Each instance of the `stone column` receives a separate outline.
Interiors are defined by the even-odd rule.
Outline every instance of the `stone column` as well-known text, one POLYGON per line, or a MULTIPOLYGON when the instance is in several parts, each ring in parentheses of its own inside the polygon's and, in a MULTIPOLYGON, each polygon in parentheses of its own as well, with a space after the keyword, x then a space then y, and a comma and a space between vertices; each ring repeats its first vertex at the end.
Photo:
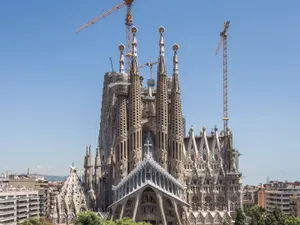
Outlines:
POLYGON ((164 211, 162 196, 160 193, 156 192, 156 195, 158 200, 161 213, 162 222, 163 224, 161 225, 167 225, 166 219, 164 211))
POLYGON ((135 220, 136 218, 137 211, 140 200, 140 198, 142 193, 143 192, 139 191, 136 193, 135 200, 136 198, 133 214, 132 219, 135 220))
POLYGON ((182 225, 180 218, 180 216, 178 212, 177 204, 173 199, 172 204, 173 204, 176 215, 178 222, 179 225, 182 225))

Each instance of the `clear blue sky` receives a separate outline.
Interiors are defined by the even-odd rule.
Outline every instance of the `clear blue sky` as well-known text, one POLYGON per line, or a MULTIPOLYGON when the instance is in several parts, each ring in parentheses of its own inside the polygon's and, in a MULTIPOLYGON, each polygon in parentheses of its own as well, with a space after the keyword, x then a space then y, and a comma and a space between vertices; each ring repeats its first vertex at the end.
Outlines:
MULTIPOLYGON (((300 118, 299 94, 300 70, 300 27, 299 0, 280 1, 262 0, 242 1, 208 1, 136 0, 133 10, 135 24, 138 28, 138 51, 140 64, 146 63, 149 57, 158 58, 158 26, 165 26, 166 57, 168 64, 168 70, 172 72, 172 46, 176 41, 180 46, 179 57, 181 86, 184 111, 188 126, 193 125, 197 134, 203 124, 209 129, 215 125, 222 126, 222 55, 214 55, 224 20, 230 20, 228 51, 229 91, 229 122, 234 134, 234 145, 244 154, 241 159, 241 169, 245 176, 244 182, 254 184, 265 181, 268 176, 273 179, 299 180, 300 163, 299 135, 300 118)), ((95 150, 99 128, 103 74, 110 69, 109 56, 113 57, 115 69, 118 65, 118 44, 125 41, 124 8, 75 36, 74 31, 90 19, 117 4, 121 0, 101 1, 91 0, 87 1, 61 0, 44 1, 34 0, 18 1, 20 0, 0 1, 0 107, 0 172, 7 169, 11 172, 25 172, 28 166, 32 172, 60 175, 68 175, 68 166, 73 162, 81 168, 86 145, 90 144, 95 150)), ((143 69, 140 73, 145 77, 149 76, 149 69, 143 69)))

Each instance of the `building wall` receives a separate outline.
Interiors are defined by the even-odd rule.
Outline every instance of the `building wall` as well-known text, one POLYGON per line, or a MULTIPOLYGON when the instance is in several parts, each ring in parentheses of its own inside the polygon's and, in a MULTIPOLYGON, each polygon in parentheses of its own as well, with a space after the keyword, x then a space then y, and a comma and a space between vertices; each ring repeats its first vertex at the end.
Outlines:
POLYGON ((36 183, 35 179, 26 179, 23 178, 19 179, 9 179, 9 186, 13 188, 21 188, 30 189, 34 190, 35 189, 35 185, 36 183))
POLYGON ((258 190, 259 190, 257 186, 248 186, 248 185, 244 187, 243 194, 243 208, 246 209, 252 208, 254 205, 258 204, 258 190))
POLYGON ((28 218, 35 217, 39 216, 39 196, 38 191, 34 190, 35 191, 10 191, 0 192, 0 224, 16 224, 21 222, 28 218))
POLYGON ((266 200, 266 209, 269 214, 275 206, 277 206, 281 209, 284 214, 289 215, 291 214, 290 209, 290 197, 294 195, 300 195, 300 186, 295 186, 285 185, 287 186, 273 187, 267 187, 266 194, 267 199, 266 200))
POLYGON ((266 190, 264 187, 260 187, 260 189, 258 191, 258 202, 257 204, 262 207, 265 208, 266 208, 266 203, 267 199, 266 190))
POLYGON ((290 197, 290 213, 291 215, 296 217, 300 217, 300 197, 298 196, 294 196, 296 195, 290 197))

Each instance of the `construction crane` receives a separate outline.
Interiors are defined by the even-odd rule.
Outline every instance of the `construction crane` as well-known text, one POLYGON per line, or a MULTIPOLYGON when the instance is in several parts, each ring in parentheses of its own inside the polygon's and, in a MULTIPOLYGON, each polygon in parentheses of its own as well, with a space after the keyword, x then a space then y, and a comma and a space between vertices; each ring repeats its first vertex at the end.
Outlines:
POLYGON ((106 12, 101 15, 96 17, 84 25, 78 28, 75 32, 76 33, 78 33, 83 30, 103 19, 111 14, 116 11, 124 7, 125 6, 127 6, 127 11, 125 20, 126 30, 126 60, 127 70, 129 70, 130 65, 132 37, 131 30, 131 28, 133 24, 132 10, 131 10, 134 0, 124 0, 124 1, 117 5, 112 8, 106 12))
POLYGON ((217 55, 220 49, 222 43, 223 45, 223 112, 224 130, 225 134, 227 129, 229 117, 228 116, 228 79, 227 60, 227 31, 229 27, 230 23, 230 21, 226 21, 225 23, 224 21, 224 26, 223 30, 220 34, 220 41, 217 48, 216 53, 217 55))
POLYGON ((150 79, 148 79, 147 84, 149 87, 153 87, 155 86, 155 82, 153 78, 153 65, 158 64, 158 60, 157 62, 152 62, 152 57, 150 57, 150 61, 143 65, 139 66, 139 68, 150 67, 150 79))

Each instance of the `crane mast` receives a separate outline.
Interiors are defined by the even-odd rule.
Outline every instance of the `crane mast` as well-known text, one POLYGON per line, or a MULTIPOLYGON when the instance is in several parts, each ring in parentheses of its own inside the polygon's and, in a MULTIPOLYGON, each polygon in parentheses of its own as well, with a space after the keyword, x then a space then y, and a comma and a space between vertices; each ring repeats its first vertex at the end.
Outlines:
POLYGON ((126 61, 127 70, 128 72, 130 68, 131 54, 131 49, 132 49, 131 45, 132 39, 131 28, 133 24, 132 12, 131 10, 134 0, 123 0, 121 3, 115 6, 106 12, 101 15, 96 17, 84 25, 78 28, 75 32, 76 33, 78 33, 83 30, 103 19, 111 14, 116 11, 120 9, 125 6, 127 6, 127 11, 125 20, 126 30, 126 57, 125 61, 126 61))
POLYGON ((126 20, 125 18, 126 32, 126 55, 125 62, 127 66, 127 72, 129 72, 130 68, 131 57, 132 49, 132 37, 131 28, 133 24, 132 12, 131 11, 131 6, 133 2, 133 0, 126 0, 127 9, 126 20))
POLYGON ((227 52, 227 31, 229 27, 230 23, 230 21, 226 21, 225 23, 224 21, 224 28, 222 32, 220 34, 220 41, 216 51, 216 53, 217 55, 220 49, 222 43, 223 45, 223 115, 224 129, 224 133, 227 129, 229 117, 228 116, 228 71, 227 52))
POLYGON ((147 83, 148 87, 154 87, 155 85, 155 80, 153 78, 153 65, 158 64, 158 61, 154 62, 152 61, 152 57, 150 57, 150 61, 143 65, 139 66, 139 68, 149 67, 150 69, 150 79, 148 79, 147 83))

